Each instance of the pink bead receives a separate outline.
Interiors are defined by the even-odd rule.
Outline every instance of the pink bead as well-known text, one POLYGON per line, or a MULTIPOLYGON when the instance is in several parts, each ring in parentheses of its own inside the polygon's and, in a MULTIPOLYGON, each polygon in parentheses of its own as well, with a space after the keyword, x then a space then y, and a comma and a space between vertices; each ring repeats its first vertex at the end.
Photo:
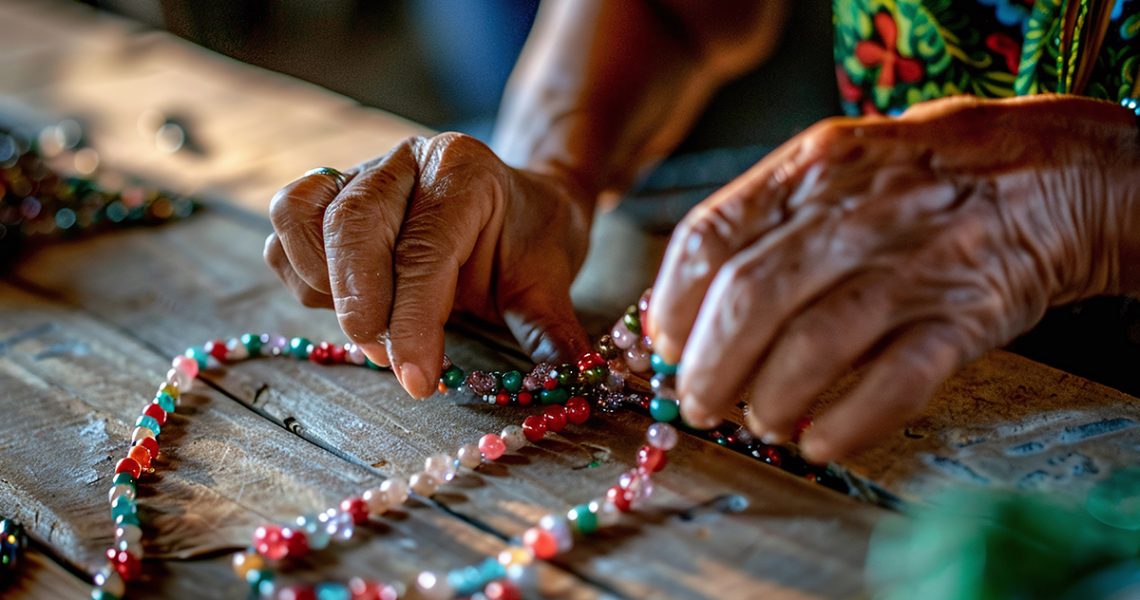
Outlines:
POLYGON ((182 372, 191 379, 196 378, 199 372, 198 365, 196 360, 187 356, 179 355, 172 360, 172 366, 182 372))
POLYGON ((635 345, 625 351, 625 357, 626 363, 631 372, 642 373, 647 372, 650 368, 650 354, 643 349, 639 345, 635 345))
POLYGON ((623 322, 619 320, 611 330, 610 334, 615 344, 619 349, 626 350, 632 347, 637 341, 637 336, 630 332, 623 322))
POLYGON ((506 449, 505 443, 501 437, 496 434, 490 433, 481 437, 478 444, 480 452, 485 459, 490 460, 496 460, 502 456, 506 449))

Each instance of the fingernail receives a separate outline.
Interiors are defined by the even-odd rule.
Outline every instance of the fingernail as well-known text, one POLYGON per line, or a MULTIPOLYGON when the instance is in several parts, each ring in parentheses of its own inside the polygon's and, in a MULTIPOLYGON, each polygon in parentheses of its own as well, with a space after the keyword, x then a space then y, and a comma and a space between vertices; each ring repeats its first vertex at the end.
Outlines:
POLYGON ((414 399, 423 399, 429 397, 433 391, 428 389, 427 382, 422 370, 412 362, 405 362, 399 366, 399 379, 403 386, 414 399))
POLYGON ((677 347, 668 336, 660 333, 657 337, 653 338, 653 351, 666 361, 672 364, 680 364, 682 356, 682 349, 677 347))
POLYGON ((762 434, 760 438, 763 443, 769 445, 776 445, 785 443, 787 441, 787 437, 783 435, 769 431, 762 434))

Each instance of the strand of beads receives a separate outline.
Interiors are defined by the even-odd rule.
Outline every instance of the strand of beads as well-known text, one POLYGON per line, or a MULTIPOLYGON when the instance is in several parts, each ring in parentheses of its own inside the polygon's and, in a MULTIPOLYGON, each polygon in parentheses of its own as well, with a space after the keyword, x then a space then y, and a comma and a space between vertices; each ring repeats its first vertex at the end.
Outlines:
POLYGON ((27 539, 22 527, 11 519, 0 517, 0 586, 5 585, 15 577, 17 570, 22 559, 22 555, 27 546, 27 539))

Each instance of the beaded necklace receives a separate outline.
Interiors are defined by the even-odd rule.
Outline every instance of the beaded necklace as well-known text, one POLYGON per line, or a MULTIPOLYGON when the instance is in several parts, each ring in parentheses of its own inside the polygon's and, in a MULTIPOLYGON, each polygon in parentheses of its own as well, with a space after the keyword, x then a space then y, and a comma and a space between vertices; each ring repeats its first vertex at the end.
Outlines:
MULTIPOLYGON (((674 425, 679 413, 675 389, 677 368, 652 352, 652 343, 640 328, 648 305, 648 291, 597 343, 595 350, 582 355, 574 365, 537 364, 531 371, 464 371, 445 357, 438 388, 443 392, 465 389, 492 404, 544 405, 541 412, 460 447, 453 455, 438 453, 425 459, 424 468, 407 479, 394 477, 322 511, 298 516, 282 524, 264 524, 253 532, 251 547, 233 556, 233 571, 248 583, 254 597, 296 600, 311 599, 396 600, 408 587, 358 577, 345 582, 279 584, 276 580, 273 565, 353 538, 355 528, 413 498, 428 498, 464 469, 471 471, 568 427, 586 424, 595 408, 607 413, 623 406, 647 411, 654 419, 637 454, 637 468, 622 473, 614 485, 563 514, 547 514, 498 556, 445 573, 421 572, 413 584, 420 596, 437 600, 480 593, 491 600, 521 597, 516 583, 527 580, 533 561, 550 559, 571 549, 575 539, 617 523, 621 514, 642 507, 654 493, 653 474, 666 467, 666 453, 676 445, 679 435, 674 425)), ((227 340, 214 340, 175 357, 155 397, 135 422, 130 452, 116 464, 109 500, 116 531, 114 545, 106 551, 107 564, 94 576, 93 600, 117 600, 125 596, 127 583, 141 576, 142 533, 137 512, 137 483, 143 474, 153 472, 160 456, 157 440, 169 414, 175 412, 182 394, 191 390, 196 378, 204 371, 258 356, 287 356, 320 364, 346 364, 379 369, 356 344, 333 344, 271 334, 246 334, 227 340)), ((786 468, 794 455, 746 438, 735 424, 727 435, 722 428, 709 433, 712 440, 786 468)), ((809 480, 837 487, 841 480, 800 460, 809 480)))

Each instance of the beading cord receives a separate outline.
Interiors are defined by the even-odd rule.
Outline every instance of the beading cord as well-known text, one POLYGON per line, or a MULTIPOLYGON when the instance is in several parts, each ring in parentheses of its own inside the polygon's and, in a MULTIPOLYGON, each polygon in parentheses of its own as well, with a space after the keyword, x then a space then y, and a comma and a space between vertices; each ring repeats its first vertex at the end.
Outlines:
MULTIPOLYGON (((525 374, 517 370, 465 372, 445 356, 439 386, 441 391, 466 390, 494 404, 543 405, 541 412, 462 446, 453 454, 439 453, 426 458, 423 469, 406 478, 392 476, 376 487, 346 498, 325 510, 301 515, 287 521, 262 525, 254 531, 250 548, 233 556, 233 568, 257 597, 288 599, 344 598, 350 600, 399 598, 409 587, 357 577, 347 582, 294 583, 285 585, 276 580, 275 565, 353 538, 355 528, 414 498, 428 498, 464 469, 471 471, 572 426, 584 425, 594 413, 629 407, 647 411, 656 421, 647 428, 646 442, 637 453, 637 467, 623 473, 610 488, 562 513, 547 514, 498 556, 444 573, 424 571, 413 584, 420 596, 443 599, 480 593, 489 599, 519 598, 518 583, 529 581, 534 559, 546 560, 571 549, 575 540, 617 523, 621 514, 642 507, 654 493, 653 474, 666 467, 666 453, 677 444, 678 403, 674 389, 678 368, 652 352, 652 343, 641 327, 648 304, 648 291, 575 365, 539 364, 525 374)), ((157 438, 185 394, 204 371, 258 356, 287 356, 320 364, 345 364, 379 369, 356 344, 315 343, 305 338, 247 333, 237 338, 214 340, 175 357, 153 400, 136 420, 129 454, 116 463, 109 499, 116 529, 114 545, 106 551, 107 564, 94 575, 93 600, 119 600, 126 592, 126 583, 141 576, 142 532, 138 516, 137 485, 143 474, 153 472, 161 459, 157 438)), ((792 452, 746 439, 737 425, 726 435, 723 428, 709 432, 710 439, 784 468, 802 462, 807 479, 836 487, 841 481, 826 470, 808 466, 792 452)))

